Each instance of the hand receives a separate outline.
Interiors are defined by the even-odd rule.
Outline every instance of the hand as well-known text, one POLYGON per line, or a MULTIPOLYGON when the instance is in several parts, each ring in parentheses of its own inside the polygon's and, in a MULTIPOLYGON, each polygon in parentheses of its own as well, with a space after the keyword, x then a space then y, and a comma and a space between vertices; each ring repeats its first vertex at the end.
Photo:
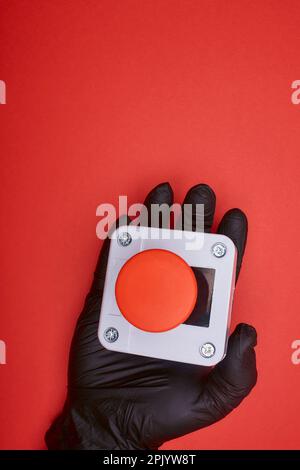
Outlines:
MULTIPOLYGON (((92 286, 77 324, 72 343, 69 361, 68 394, 63 411, 51 426, 46 435, 46 442, 49 449, 156 449, 166 441, 207 426, 223 418, 241 403, 255 385, 257 377, 255 353, 256 333, 254 328, 245 324, 239 324, 229 339, 227 355, 212 371, 204 367, 108 351, 101 346, 97 334, 99 315, 109 249, 109 238, 103 243, 92 286)), ((232 209, 225 214, 217 231, 233 239, 238 251, 237 274, 239 274, 247 236, 247 218, 240 209, 232 209)), ((213 221, 215 206, 215 194, 207 185, 197 185, 188 191, 184 203, 195 204, 205 204, 204 217, 205 231, 210 232, 213 221)), ((173 204, 173 193, 169 184, 165 183, 153 189, 146 198, 145 203, 150 213, 151 204, 173 204)), ((194 228, 198 215, 194 209, 191 215, 194 228)))

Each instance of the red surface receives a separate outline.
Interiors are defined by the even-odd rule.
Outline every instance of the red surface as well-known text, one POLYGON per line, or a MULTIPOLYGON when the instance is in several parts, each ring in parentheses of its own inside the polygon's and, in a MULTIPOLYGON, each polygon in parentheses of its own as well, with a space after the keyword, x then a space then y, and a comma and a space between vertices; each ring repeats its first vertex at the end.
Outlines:
POLYGON ((150 332, 163 332, 174 328, 182 323, 189 317, 193 310, 196 302, 198 289, 196 279, 192 269, 181 257, 167 250, 151 249, 137 254, 129 259, 123 266, 118 275, 115 288, 116 298, 119 309, 128 321, 139 329, 150 332))
POLYGON ((246 211, 250 222, 249 243, 235 297, 232 326, 241 321, 254 323, 259 333, 258 358, 259 378, 257 386, 249 398, 221 423, 166 444, 166 448, 202 449, 207 448, 300 448, 300 365, 293 365, 291 343, 300 337, 299 272, 299 179, 300 107, 291 103, 291 83, 300 78, 300 10, 298 0, 215 1, 211 0, 112 1, 1 0, 1 78, 7 84, 7 105, 0 105, 1 133, 1 315, 0 338, 7 343, 7 365, 0 365, 0 404, 1 448, 43 448, 43 433, 62 405, 66 389, 66 366, 71 335, 92 277, 100 243, 95 234, 97 205, 103 202, 117 203, 118 194, 128 194, 130 203, 141 201, 151 186, 168 179, 174 187, 177 201, 181 201, 187 189, 198 182, 209 182, 218 194, 216 220, 230 207, 238 205, 246 211))

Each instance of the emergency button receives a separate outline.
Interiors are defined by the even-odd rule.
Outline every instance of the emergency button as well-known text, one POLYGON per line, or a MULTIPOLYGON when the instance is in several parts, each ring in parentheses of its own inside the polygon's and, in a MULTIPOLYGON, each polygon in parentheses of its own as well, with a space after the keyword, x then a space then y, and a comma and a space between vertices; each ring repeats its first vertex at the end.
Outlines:
POLYGON ((119 309, 128 322, 140 329, 149 332, 163 332, 174 328, 182 323, 189 317, 193 310, 197 299, 197 282, 192 269, 181 257, 169 251, 161 249, 149 249, 135 255, 124 264, 118 275, 115 288, 116 299, 119 309))

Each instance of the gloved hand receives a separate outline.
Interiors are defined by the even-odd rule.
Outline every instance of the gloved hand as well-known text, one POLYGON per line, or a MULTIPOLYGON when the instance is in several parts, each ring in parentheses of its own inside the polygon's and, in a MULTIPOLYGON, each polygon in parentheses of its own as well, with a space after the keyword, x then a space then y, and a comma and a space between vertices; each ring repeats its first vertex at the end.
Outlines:
MULTIPOLYGON (((223 418, 241 403, 255 385, 257 377, 255 356, 256 332, 254 328, 245 324, 239 324, 229 339, 227 355, 224 360, 211 370, 198 366, 113 352, 103 348, 99 342, 97 332, 110 241, 106 239, 101 251, 92 286, 77 324, 70 350, 68 382, 68 393, 64 409, 46 433, 46 442, 49 449, 156 449, 166 441, 207 426, 223 418)), ((239 273, 247 237, 247 218, 240 209, 232 209, 225 214, 218 228, 219 233, 225 234, 233 240, 238 250, 237 274, 239 273)), ((205 231, 210 231, 213 221, 215 206, 215 195, 209 186, 201 184, 190 189, 185 197, 184 204, 205 204, 205 231)), ((145 203, 150 212, 151 204, 173 204, 173 193, 169 184, 165 183, 153 189, 146 198, 145 203)), ((195 227, 198 215, 194 209, 190 216, 195 227)))

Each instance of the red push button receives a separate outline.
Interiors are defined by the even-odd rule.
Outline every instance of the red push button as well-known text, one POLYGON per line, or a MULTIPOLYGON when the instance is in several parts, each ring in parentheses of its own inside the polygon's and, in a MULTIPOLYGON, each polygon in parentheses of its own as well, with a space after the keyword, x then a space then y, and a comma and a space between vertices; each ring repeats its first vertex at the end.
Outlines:
POLYGON ((191 267, 179 256, 169 251, 160 249, 152 249, 136 254, 125 263, 120 271, 116 282, 115 291, 117 303, 121 312, 130 323, 139 329, 150 332, 162 332, 174 328, 185 321, 193 310, 197 297, 197 282, 191 267))

